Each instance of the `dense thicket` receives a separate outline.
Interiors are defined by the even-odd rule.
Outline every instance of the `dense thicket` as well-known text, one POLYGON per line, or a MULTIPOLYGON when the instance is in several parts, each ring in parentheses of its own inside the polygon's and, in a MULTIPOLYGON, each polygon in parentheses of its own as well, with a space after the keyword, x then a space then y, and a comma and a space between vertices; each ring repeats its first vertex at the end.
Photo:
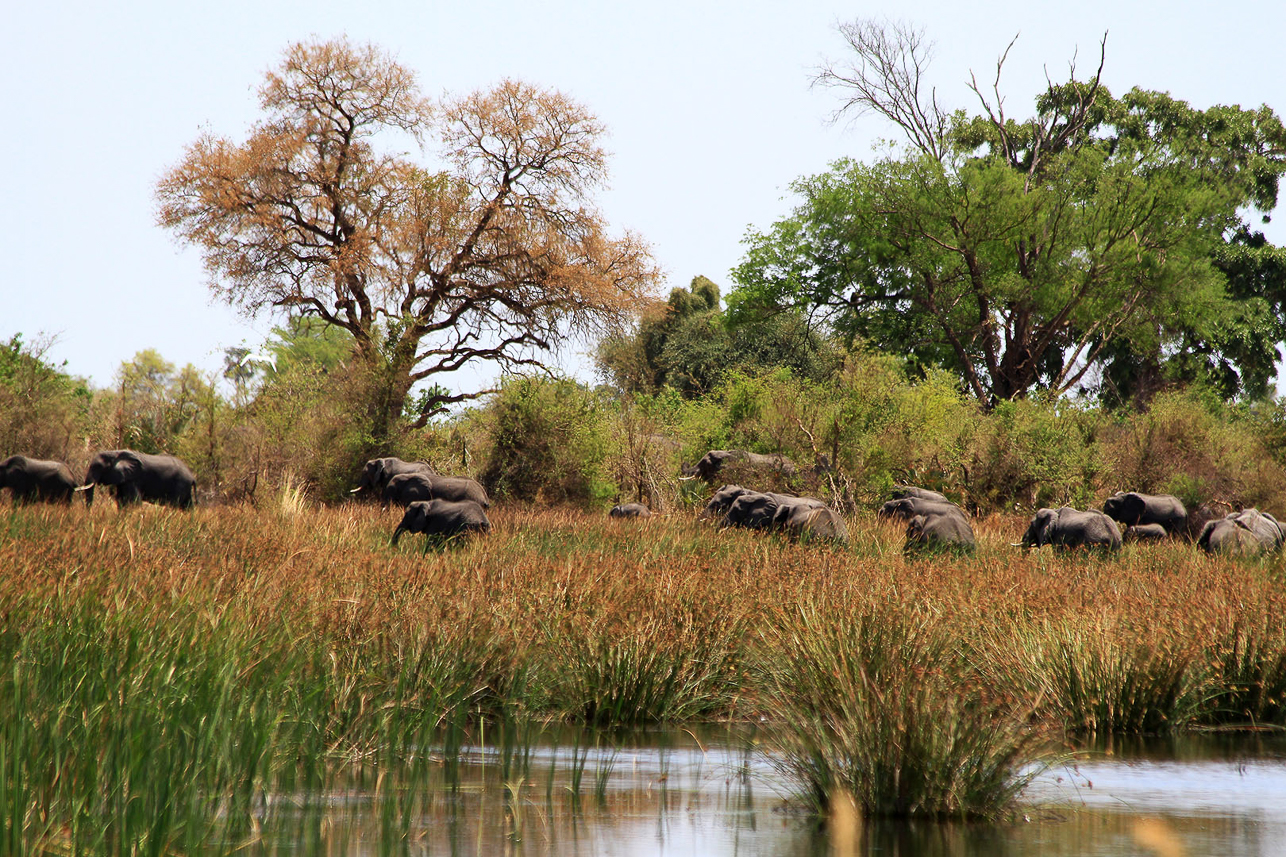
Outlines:
MULTIPOLYGON (((1177 494, 1189 504, 1212 500, 1286 510, 1286 407, 1271 401, 1230 405, 1204 387, 1158 393, 1146 409, 1107 409, 1086 400, 1037 397, 984 408, 944 369, 919 377, 896 357, 859 350, 841 357, 839 370, 823 380, 797 376, 786 368, 745 372, 729 367, 706 395, 687 394, 671 386, 632 394, 544 376, 509 378, 499 392, 472 409, 417 429, 405 423, 387 453, 430 460, 440 471, 478 477, 499 500, 594 505, 638 498, 662 508, 703 500, 701 483, 681 481, 680 470, 714 447, 786 454, 801 465, 799 475, 780 487, 827 497, 850 509, 873 503, 895 483, 910 482, 942 490, 978 510, 1025 510, 1039 505, 1089 504, 1118 489, 1177 494)), ((202 502, 253 500, 289 487, 321 500, 339 500, 352 485, 370 439, 349 403, 357 383, 345 363, 298 327, 280 330, 264 353, 278 356, 270 365, 243 358, 229 364, 234 386, 171 365, 148 351, 122 366, 114 388, 92 391, 14 340, 0 374, 0 397, 16 405, 0 409, 1 451, 64 459, 82 472, 91 450, 126 446, 181 455, 196 472, 202 502)))

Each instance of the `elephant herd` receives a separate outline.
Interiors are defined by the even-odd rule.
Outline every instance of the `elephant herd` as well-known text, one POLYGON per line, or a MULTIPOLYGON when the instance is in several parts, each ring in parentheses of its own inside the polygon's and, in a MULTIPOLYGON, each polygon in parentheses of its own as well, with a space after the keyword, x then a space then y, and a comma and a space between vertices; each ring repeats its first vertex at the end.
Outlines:
POLYGON ((96 453, 90 462, 83 481, 76 480, 66 463, 14 455, 0 462, 0 489, 9 487, 16 502, 43 502, 70 503, 75 492, 84 492, 86 504, 92 505, 95 486, 103 485, 112 487, 119 507, 145 501, 190 509, 195 500, 195 478, 186 464, 174 456, 145 454, 131 450, 108 450, 96 453))
MULTIPOLYGON (((1204 505, 1190 513, 1176 496, 1119 492, 1106 499, 1102 509, 1042 508, 1035 513, 1017 546, 1117 550, 1126 542, 1184 538, 1208 552, 1246 555, 1279 551, 1286 541, 1286 532, 1274 516, 1251 507, 1220 516, 1204 505)), ((83 480, 77 480, 65 463, 14 455, 0 462, 0 489, 9 488, 16 503, 36 502, 70 503, 75 493, 83 491, 87 505, 92 504, 95 486, 109 486, 122 507, 145 501, 187 509, 195 503, 195 477, 178 457, 109 449, 93 456, 83 480)), ((489 500, 485 489, 473 479, 441 475, 428 464, 389 457, 367 461, 352 492, 406 508, 393 534, 394 545, 403 533, 423 533, 429 540, 489 532, 489 500)), ((734 483, 717 488, 701 516, 718 520, 720 526, 779 532, 794 538, 848 542, 844 518, 820 499, 753 490, 734 483)), ((968 513, 939 492, 906 485, 895 489, 877 512, 880 518, 905 522, 905 553, 943 550, 970 553, 977 544, 968 513)), ((689 474, 711 480, 728 460, 759 464, 777 471, 795 470, 787 458, 765 456, 758 462, 735 450, 715 450, 705 456, 689 474)), ((614 518, 648 518, 653 513, 642 503, 616 505, 609 513, 614 518)))

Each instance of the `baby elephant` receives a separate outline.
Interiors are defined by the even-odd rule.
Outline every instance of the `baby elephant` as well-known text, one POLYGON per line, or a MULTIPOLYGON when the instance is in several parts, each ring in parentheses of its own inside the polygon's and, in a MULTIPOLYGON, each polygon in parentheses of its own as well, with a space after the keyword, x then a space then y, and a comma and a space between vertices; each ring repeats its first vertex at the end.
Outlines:
POLYGON ((410 502, 392 537, 392 544, 396 546, 402 532, 421 533, 426 534, 426 547, 436 539, 449 539, 474 532, 483 533, 489 532, 491 526, 484 509, 477 502, 435 499, 410 502))
POLYGON ((618 504, 609 511, 609 516, 616 518, 650 518, 652 514, 649 508, 644 504, 635 502, 635 503, 618 504))
POLYGON ((1123 543, 1137 543, 1157 542, 1165 540, 1170 534, 1162 524, 1153 523, 1128 526, 1122 537, 1123 543))

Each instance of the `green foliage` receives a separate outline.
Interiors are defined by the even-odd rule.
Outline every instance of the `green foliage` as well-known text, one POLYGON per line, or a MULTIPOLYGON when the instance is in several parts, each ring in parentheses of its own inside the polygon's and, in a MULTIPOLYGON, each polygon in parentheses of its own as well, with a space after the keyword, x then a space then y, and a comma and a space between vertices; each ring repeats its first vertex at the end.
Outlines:
MULTIPOLYGON (((850 341, 859 338, 878 349, 909 356, 914 371, 946 366, 974 396, 987 405, 1042 390, 1059 394, 1080 388, 1101 369, 1105 401, 1146 400, 1166 379, 1214 382, 1225 396, 1263 396, 1275 374, 1276 344, 1286 338, 1281 254, 1242 220, 1251 209, 1268 212, 1276 205, 1278 180, 1286 170, 1286 128, 1272 110, 1219 106, 1200 111, 1166 94, 1135 89, 1116 99, 1096 79, 1053 85, 1037 98, 1031 121, 1004 120, 993 110, 944 118, 941 130, 925 138, 904 117, 857 93, 853 101, 902 124, 913 144, 871 164, 842 159, 826 173, 795 182, 800 203, 791 216, 766 230, 748 233, 746 257, 734 272, 728 312, 733 323, 785 310, 815 314, 850 341)), ((911 101, 924 97, 911 80, 884 79, 911 101)), ((903 68, 892 61, 874 68, 903 68)))
POLYGON ((720 308, 718 286, 703 276, 694 278, 689 289, 673 289, 667 304, 644 317, 635 331, 605 339, 598 349, 598 366, 626 393, 651 393, 668 386, 691 398, 715 391, 729 372, 761 372, 784 367, 804 377, 821 378, 833 370, 837 358, 832 347, 793 312, 780 312, 755 319, 754 324, 730 324, 720 308))
POLYGON ((1174 731, 1190 725, 1206 708, 1208 686, 1196 648, 1176 646, 1172 641, 1153 639, 1146 629, 1115 629, 1077 626, 1046 629, 1039 632, 1039 669, 1045 682, 1043 690, 1058 717, 1071 731, 1094 732, 1152 733, 1174 731))
POLYGON ((1105 428, 1102 439, 1104 467, 1120 485, 1133 486, 1131 490, 1159 493, 1176 493, 1189 505, 1217 499, 1238 506, 1257 506, 1271 510, 1282 508, 1286 500, 1281 487, 1286 483, 1284 462, 1265 441, 1271 439, 1264 429, 1271 426, 1272 414, 1262 416, 1223 406, 1217 395, 1199 389, 1156 395, 1147 411, 1132 415, 1105 428))
POLYGON ((480 455, 484 459, 479 478, 493 496, 531 502, 562 503, 589 503, 612 496, 614 491, 605 471, 606 447, 605 423, 611 402, 571 380, 534 377, 517 377, 508 379, 478 415, 485 437, 480 455))
POLYGON ((0 458, 15 454, 69 461, 84 430, 91 395, 85 383, 66 374, 61 367, 52 366, 44 357, 44 346, 25 344, 21 334, 15 334, 6 342, 0 342, 0 458))
POLYGON ((999 403, 990 418, 981 423, 975 442, 968 486, 970 499, 982 508, 1037 508, 1070 505, 1083 508, 1094 504, 1100 466, 1095 443, 1101 414, 1096 410, 1056 398, 1052 401, 1031 400, 999 403))
POLYGON ((153 349, 145 349, 121 365, 117 372, 115 388, 96 397, 95 407, 98 417, 95 441, 100 445, 113 448, 128 448, 147 453, 173 453, 179 445, 179 439, 214 393, 212 383, 190 364, 179 370, 153 349))
POLYGON ((1016 715, 991 702, 961 674, 968 670, 956 651, 953 638, 925 616, 894 610, 835 610, 833 605, 804 604, 794 613, 783 612, 765 634, 763 704, 780 727, 774 737, 777 766, 804 788, 813 808, 824 815, 847 795, 863 816, 997 819, 1008 813, 1035 770, 1020 773, 1036 739, 1016 715))

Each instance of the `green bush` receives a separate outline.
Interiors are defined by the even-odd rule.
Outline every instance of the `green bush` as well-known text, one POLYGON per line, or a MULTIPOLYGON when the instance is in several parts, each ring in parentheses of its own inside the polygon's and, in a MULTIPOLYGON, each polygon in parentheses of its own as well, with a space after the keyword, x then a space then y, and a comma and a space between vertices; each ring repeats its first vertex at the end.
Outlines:
POLYGON ((508 379, 477 416, 483 425, 481 481, 493 496, 520 501, 585 504, 610 498, 616 492, 607 473, 608 421, 614 406, 610 400, 571 380, 528 377, 508 379))

